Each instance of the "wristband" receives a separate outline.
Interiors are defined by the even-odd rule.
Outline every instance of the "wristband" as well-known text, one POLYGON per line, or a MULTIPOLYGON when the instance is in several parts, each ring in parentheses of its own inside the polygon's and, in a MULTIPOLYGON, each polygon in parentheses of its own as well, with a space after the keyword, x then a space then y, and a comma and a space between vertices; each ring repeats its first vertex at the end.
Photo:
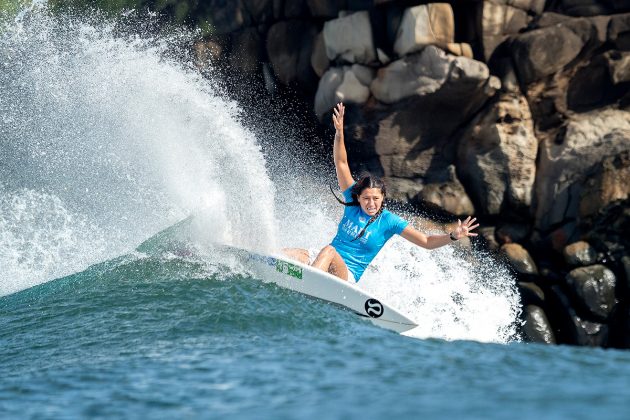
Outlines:
POLYGON ((458 240, 457 238, 453 236, 453 232, 451 232, 450 231, 449 236, 452 241, 456 241, 458 240))

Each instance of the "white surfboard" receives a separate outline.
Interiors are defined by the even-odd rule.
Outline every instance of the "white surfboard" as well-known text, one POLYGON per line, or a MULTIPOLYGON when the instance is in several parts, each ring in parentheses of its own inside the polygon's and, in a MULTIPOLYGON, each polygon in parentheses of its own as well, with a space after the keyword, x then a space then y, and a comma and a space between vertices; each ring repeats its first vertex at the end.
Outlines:
MULTIPOLYGON (((225 245, 218 245, 218 249, 232 255, 236 256, 249 271, 264 282, 271 282, 288 289, 343 306, 349 309, 380 327, 401 333, 417 327, 417 323, 407 317, 388 305, 370 295, 353 283, 342 280, 332 275, 281 255, 264 255, 259 253, 225 245)), ((138 251, 151 253, 157 250, 167 250, 176 252, 187 249, 187 238, 191 237, 190 229, 193 218, 189 217, 157 234, 139 246, 138 251)))
POLYGON ((249 251, 233 248, 241 257, 245 266, 265 282, 272 282, 282 287, 343 306, 366 318, 374 324, 383 328, 401 333, 417 327, 417 323, 383 302, 370 295, 351 282, 344 281, 330 274, 293 260, 285 256, 273 255, 264 255, 249 251))

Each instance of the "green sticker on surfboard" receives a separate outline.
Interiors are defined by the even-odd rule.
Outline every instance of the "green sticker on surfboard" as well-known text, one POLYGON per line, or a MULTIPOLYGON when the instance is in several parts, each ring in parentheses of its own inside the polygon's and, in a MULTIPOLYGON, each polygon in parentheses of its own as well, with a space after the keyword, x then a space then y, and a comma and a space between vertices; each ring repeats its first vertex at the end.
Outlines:
POLYGON ((277 271, 296 278, 298 279, 302 279, 302 268, 298 266, 288 262, 277 259, 276 262, 276 269, 277 271))

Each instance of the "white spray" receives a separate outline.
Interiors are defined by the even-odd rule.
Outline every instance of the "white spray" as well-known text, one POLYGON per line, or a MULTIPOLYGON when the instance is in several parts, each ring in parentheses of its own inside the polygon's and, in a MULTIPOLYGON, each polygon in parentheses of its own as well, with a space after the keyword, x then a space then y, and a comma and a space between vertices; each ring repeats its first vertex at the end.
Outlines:
POLYGON ((172 44, 184 43, 188 34, 172 34, 163 38, 117 35, 115 23, 89 23, 76 18, 54 18, 44 9, 23 14, 0 29, 0 119, 0 194, 0 296, 79 270, 129 251, 151 235, 190 214, 203 214, 205 234, 216 241, 258 248, 274 245, 275 227, 273 204, 274 189, 265 168, 263 156, 254 136, 237 121, 238 105, 221 97, 216 88, 192 69, 169 57, 172 44))

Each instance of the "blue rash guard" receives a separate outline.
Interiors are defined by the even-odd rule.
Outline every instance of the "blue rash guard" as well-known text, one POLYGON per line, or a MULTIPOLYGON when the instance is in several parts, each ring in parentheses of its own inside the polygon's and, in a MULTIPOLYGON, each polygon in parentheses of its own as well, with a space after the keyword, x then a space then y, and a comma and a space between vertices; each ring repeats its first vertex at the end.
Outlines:
MULTIPOLYGON (((357 282, 367 267, 390 238, 395 234, 399 234, 407 227, 408 222, 385 209, 381 214, 366 230, 362 237, 353 241, 367 224, 371 217, 359 206, 346 206, 336 235, 331 244, 341 256, 357 282)), ((352 196, 351 191, 354 184, 343 192, 343 196, 346 202, 352 202, 352 196)))

